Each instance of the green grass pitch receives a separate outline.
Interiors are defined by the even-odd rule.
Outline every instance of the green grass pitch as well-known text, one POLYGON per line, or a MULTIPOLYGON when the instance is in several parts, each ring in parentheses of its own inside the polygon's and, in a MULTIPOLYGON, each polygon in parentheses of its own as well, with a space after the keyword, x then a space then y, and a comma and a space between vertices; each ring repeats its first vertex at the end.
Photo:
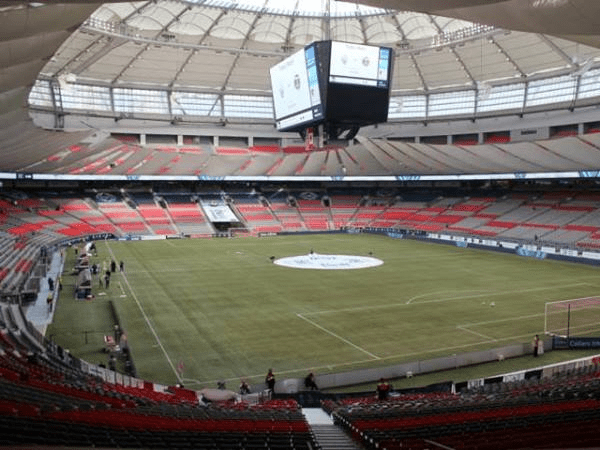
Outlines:
MULTIPOLYGON (((107 300, 112 300, 126 329, 139 377, 167 384, 176 383, 176 366, 183 360, 185 385, 191 387, 215 386, 217 380, 237 380, 242 377, 260 383, 271 366, 280 378, 304 376, 308 371, 323 373, 388 365, 530 341, 533 335, 544 331, 544 302, 594 296, 600 292, 599 269, 583 265, 536 260, 512 255, 371 235, 330 234, 257 238, 174 240, 130 242, 98 242, 98 263, 114 258, 125 262, 125 273, 113 276, 109 290, 101 289, 94 280, 95 301, 77 301, 70 297, 73 278, 65 276, 65 289, 58 303, 54 322, 47 332, 55 341, 90 362, 101 362, 102 335, 112 332, 107 300), (270 258, 307 254, 312 249, 321 254, 372 255, 385 261, 380 267, 352 270, 323 270, 283 268, 272 263, 270 258)), ((66 271, 74 258, 72 251, 67 259, 66 271)))

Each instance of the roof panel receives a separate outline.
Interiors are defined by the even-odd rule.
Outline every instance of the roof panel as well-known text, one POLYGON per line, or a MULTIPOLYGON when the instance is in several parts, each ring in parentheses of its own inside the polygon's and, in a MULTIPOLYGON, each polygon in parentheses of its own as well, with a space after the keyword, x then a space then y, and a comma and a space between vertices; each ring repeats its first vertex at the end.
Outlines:
POLYGON ((419 39, 427 37, 431 37, 438 34, 438 30, 426 15, 420 15, 408 12, 401 12, 396 15, 396 17, 405 37, 408 39, 419 39))
POLYGON ((133 59, 131 64, 118 79, 122 82, 134 82, 142 80, 149 82, 164 85, 171 83, 178 70, 187 58, 188 54, 180 49, 174 49, 166 47, 154 46, 149 46, 142 52, 140 56, 133 59))
POLYGON ((345 20, 337 20, 332 22, 331 27, 331 35, 332 39, 346 42, 361 43, 365 43, 365 38, 360 24, 357 20, 351 19, 345 20))
POLYGON ((201 88, 220 89, 223 85, 226 77, 235 60, 235 55, 226 52, 216 53, 208 51, 199 51, 191 56, 189 63, 178 77, 178 83, 183 85, 194 86, 201 88))
MULTIPOLYGON (((164 27, 188 8, 185 4, 177 2, 161 2, 147 6, 143 9, 139 17, 145 17, 153 19, 158 22, 164 27)), ((127 21, 128 24, 133 24, 133 18, 132 21, 127 21)))
POLYGON ((438 16, 431 16, 432 19, 441 30, 442 32, 446 33, 450 33, 472 26, 472 23, 457 19, 450 18, 438 16))
POLYGON ((567 62, 538 35, 518 32, 513 32, 495 37, 498 43, 523 71, 527 75, 532 75, 553 69, 559 69, 567 66, 567 62))
POLYGON ((550 41, 568 55, 570 56, 572 61, 577 64, 582 64, 591 59, 600 59, 600 49, 583 45, 578 43, 555 37, 547 36, 550 41))
MULTIPOLYGON (((136 44, 129 42, 113 50, 109 53, 97 59, 86 68, 80 75, 85 78, 93 79, 97 79, 105 82, 109 82, 116 78, 132 60, 136 54, 143 50, 144 46, 140 44, 136 44)), ((145 80, 136 80, 140 82, 145 80)))
POLYGON ((48 62, 42 70, 42 73, 46 75, 52 75, 61 71, 70 70, 67 66, 83 52, 92 45, 92 43, 98 39, 98 36, 94 36, 87 33, 78 33, 78 38, 71 37, 60 48, 48 62))
POLYGON ((455 33, 473 25, 464 21, 416 13, 367 10, 346 2, 343 8, 336 1, 332 6, 335 13, 324 19, 321 12, 310 12, 311 8, 321 9, 322 0, 302 0, 289 7, 276 0, 255 0, 251 5, 241 0, 236 4, 228 0, 200 0, 196 3, 176 0, 157 0, 132 3, 109 3, 101 6, 93 15, 96 21, 79 29, 56 54, 43 70, 46 75, 68 72, 88 81, 109 82, 115 79, 119 82, 156 83, 159 89, 173 81, 178 85, 193 88, 215 88, 263 90, 268 93, 268 67, 308 43, 326 38, 326 23, 330 26, 332 39, 390 46, 397 49, 392 88, 395 92, 461 88, 473 84, 469 74, 478 82, 520 80, 521 70, 528 75, 547 75, 569 67, 575 70, 572 60, 582 64, 592 57, 600 58, 600 50, 560 39, 525 33, 486 29, 485 34, 455 33), (298 10, 292 15, 286 15, 287 7, 291 13, 295 6, 298 10), (425 81, 424 86, 419 73, 420 69, 425 81), (454 53, 448 49, 450 45, 455 47, 454 53), (434 42, 440 47, 431 47, 434 42), (136 58, 141 51, 141 60, 136 58))
POLYGON ((271 89, 268 68, 277 62, 274 58, 264 57, 258 57, 247 55, 241 55, 238 59, 233 69, 229 79, 227 87, 231 89, 242 90, 246 89, 264 91, 268 92, 271 89))
POLYGON ((447 49, 443 49, 439 51, 428 52, 419 55, 415 58, 427 85, 430 88, 440 88, 453 85, 464 86, 472 82, 453 53, 447 49))
POLYGON ((267 16, 258 18, 258 19, 250 35, 250 39, 258 42, 269 43, 275 43, 281 45, 286 39, 290 24, 290 18, 286 17, 273 17, 267 16))
POLYGON ((492 41, 484 40, 465 42, 463 46, 456 46, 455 50, 474 78, 479 81, 486 81, 512 78, 521 74, 492 41))
POLYGON ((395 24, 388 16, 383 17, 379 16, 377 17, 371 17, 363 19, 363 23, 365 24, 365 32, 368 42, 372 44, 377 44, 388 45, 391 43, 397 42, 402 40, 402 36, 395 24))
POLYGON ((411 91, 416 90, 423 90, 423 86, 420 78, 412 59, 406 54, 396 55, 393 73, 392 88, 393 91, 403 91, 407 90, 411 91))
POLYGON ((169 27, 169 31, 180 34, 189 35, 203 35, 213 24, 216 19, 221 15, 221 11, 214 9, 203 9, 195 8, 185 12, 179 19, 169 27))
POLYGON ((324 39, 322 24, 322 20, 318 19, 298 18, 292 23, 290 34, 290 42, 297 45, 303 46, 310 42, 324 39))
POLYGON ((93 13, 93 17, 109 22, 119 22, 126 17, 133 13, 137 9, 138 9, 148 2, 132 2, 128 3, 106 3, 101 6, 93 13))
POLYGON ((231 11, 226 15, 221 17, 219 21, 215 25, 211 32, 211 36, 228 39, 228 38, 237 39, 243 39, 248 34, 253 22, 254 22, 256 15, 254 14, 246 13, 235 11, 231 11))

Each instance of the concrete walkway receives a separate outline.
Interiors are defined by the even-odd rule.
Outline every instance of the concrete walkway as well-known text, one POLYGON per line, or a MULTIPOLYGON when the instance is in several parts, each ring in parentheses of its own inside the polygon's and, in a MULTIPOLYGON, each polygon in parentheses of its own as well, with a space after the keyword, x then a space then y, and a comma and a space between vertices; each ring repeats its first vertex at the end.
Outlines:
POLYGON ((333 425, 333 420, 323 409, 319 408, 303 408, 302 411, 309 425, 333 425))
POLYGON ((338 426, 334 424, 332 418, 320 408, 303 408, 302 411, 312 431, 313 437, 321 450, 359 450, 363 448, 358 443, 354 441, 338 426))
POLYGON ((45 335, 46 328, 52 321, 55 308, 59 295, 58 282, 58 278, 62 272, 63 268, 64 262, 59 251, 55 251, 52 255, 50 265, 45 278, 40 280, 40 288, 36 300, 25 307, 26 318, 31 322, 42 335, 45 335), (54 292, 54 300, 50 309, 48 305, 47 300, 49 291, 48 278, 55 280, 54 292))

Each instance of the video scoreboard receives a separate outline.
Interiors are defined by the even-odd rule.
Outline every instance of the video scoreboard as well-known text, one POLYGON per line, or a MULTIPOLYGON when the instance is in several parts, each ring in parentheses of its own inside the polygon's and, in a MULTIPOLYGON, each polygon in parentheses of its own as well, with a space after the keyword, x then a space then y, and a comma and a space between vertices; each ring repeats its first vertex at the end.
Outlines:
POLYGON ((342 126, 363 126, 387 121, 393 62, 393 52, 391 48, 333 41, 318 41, 310 44, 274 66, 270 70, 276 125, 279 131, 298 131, 323 123, 342 126))

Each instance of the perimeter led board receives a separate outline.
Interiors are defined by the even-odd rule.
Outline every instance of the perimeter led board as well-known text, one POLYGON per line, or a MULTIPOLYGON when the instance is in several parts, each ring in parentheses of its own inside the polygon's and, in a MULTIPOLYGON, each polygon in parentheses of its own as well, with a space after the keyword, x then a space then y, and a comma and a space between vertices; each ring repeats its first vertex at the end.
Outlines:
POLYGON ((388 117, 391 71, 393 64, 393 52, 391 48, 371 46, 333 41, 319 41, 311 44, 270 69, 276 124, 278 131, 297 131, 324 123, 331 125, 358 126, 386 122, 388 117))

